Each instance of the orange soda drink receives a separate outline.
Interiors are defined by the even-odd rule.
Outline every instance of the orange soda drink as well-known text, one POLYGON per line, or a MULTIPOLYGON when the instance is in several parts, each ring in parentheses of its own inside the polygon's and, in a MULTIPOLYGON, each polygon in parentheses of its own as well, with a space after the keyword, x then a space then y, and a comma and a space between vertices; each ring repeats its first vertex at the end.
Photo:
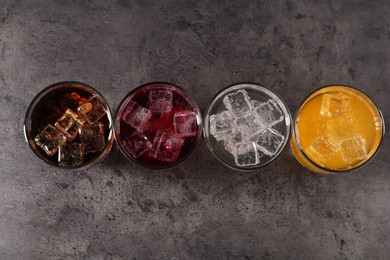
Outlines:
POLYGON ((319 89, 306 98, 298 111, 293 127, 293 135, 290 144, 295 158, 305 167, 312 171, 319 173, 332 173, 343 172, 355 169, 367 163, 376 153, 380 146, 385 130, 383 117, 380 111, 374 103, 367 95, 356 89, 348 86, 327 86, 319 89))

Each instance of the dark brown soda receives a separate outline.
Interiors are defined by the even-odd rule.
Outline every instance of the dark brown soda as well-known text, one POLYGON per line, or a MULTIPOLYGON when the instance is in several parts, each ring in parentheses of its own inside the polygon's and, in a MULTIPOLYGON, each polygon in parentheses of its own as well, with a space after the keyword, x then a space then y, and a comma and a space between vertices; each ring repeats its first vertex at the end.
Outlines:
MULTIPOLYGON (((79 87, 75 86, 75 84, 69 84, 60 88, 56 88, 44 95, 37 103, 31 113, 30 122, 31 127, 30 131, 30 135, 33 140, 37 134, 38 134, 49 124, 54 125, 59 118, 64 114, 67 109, 70 109, 77 114, 77 110, 79 103, 71 95, 72 93, 76 93, 83 98, 87 99, 91 97, 94 93, 87 90, 83 86, 79 87)), ((33 147, 41 156, 46 158, 54 164, 58 164, 58 151, 54 156, 49 156, 38 146, 32 141, 34 143, 33 147)), ((109 132, 109 120, 107 114, 97 121, 103 123, 104 127, 105 139, 107 143, 109 132)), ((101 152, 84 154, 84 164, 86 164, 97 156, 101 152)), ((78 134, 77 137, 71 143, 80 143, 79 136, 78 134)))

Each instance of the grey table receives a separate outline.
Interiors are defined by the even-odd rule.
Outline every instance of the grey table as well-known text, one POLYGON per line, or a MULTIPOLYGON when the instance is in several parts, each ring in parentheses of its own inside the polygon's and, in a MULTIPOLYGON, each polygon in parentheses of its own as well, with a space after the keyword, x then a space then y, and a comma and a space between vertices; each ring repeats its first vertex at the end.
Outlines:
POLYGON ((352 173, 328 176, 314 174, 298 165, 288 148, 279 160, 266 168, 250 173, 235 172, 222 166, 211 154, 203 141, 190 160, 178 169, 166 172, 155 172, 143 169, 129 162, 117 151, 102 165, 87 170, 67 171, 50 167, 39 160, 27 147, 22 131, 25 110, 36 93, 49 84, 65 80, 76 80, 92 85, 103 94, 114 111, 123 97, 134 87, 143 83, 158 80, 176 83, 192 94, 203 112, 215 93, 231 83, 243 81, 258 82, 281 94, 293 113, 307 94, 320 86, 333 83, 349 84, 367 92, 379 106, 387 119, 390 112, 390 95, 388 85, 390 81, 390 2, 385 0, 241 1, 82 1, 54 1, 0 0, 0 7, 0 172, 0 259, 388 259, 390 255, 390 181, 389 140, 386 136, 380 152, 367 166, 352 173))

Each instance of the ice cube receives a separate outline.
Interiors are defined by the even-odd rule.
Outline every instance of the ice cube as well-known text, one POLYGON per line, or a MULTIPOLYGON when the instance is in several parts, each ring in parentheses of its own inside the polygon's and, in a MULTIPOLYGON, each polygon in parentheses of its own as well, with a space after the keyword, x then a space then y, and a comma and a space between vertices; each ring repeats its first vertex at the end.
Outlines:
POLYGON ((349 110, 350 98, 351 97, 345 94, 341 93, 336 94, 334 93, 332 94, 323 94, 322 99, 322 104, 320 112, 321 115, 330 117, 335 116, 341 115, 349 110))
POLYGON ((243 141, 240 133, 238 132, 234 132, 227 134, 223 135, 220 141, 225 150, 232 154, 234 154, 234 151, 235 147, 238 143, 242 143, 242 141, 243 141))
POLYGON ((344 161, 350 164, 355 163, 362 159, 366 158, 367 154, 366 145, 366 140, 360 136, 354 136, 345 140, 341 143, 341 149, 344 161))
POLYGON ((65 143, 59 147, 58 163, 60 166, 71 167, 78 166, 82 164, 84 160, 84 154, 81 143, 65 143))
POLYGON ((259 158, 258 152, 256 148, 256 144, 254 142, 250 142, 248 143, 242 143, 238 144, 235 146, 234 155, 236 165, 241 166, 248 166, 255 165, 260 163, 259 158))
POLYGON ((235 117, 242 115, 246 113, 251 109, 253 108, 251 103, 250 102, 250 98, 245 90, 240 90, 228 94, 223 98, 223 102, 226 107, 232 114, 235 117))
POLYGON ((149 152, 149 155, 154 158, 156 158, 159 151, 158 150, 160 144, 165 140, 163 139, 166 134, 164 131, 160 130, 158 130, 155 135, 151 149, 149 152))
POLYGON ((349 137, 350 135, 355 133, 355 129, 353 120, 350 116, 344 115, 340 115, 342 116, 331 118, 325 122, 326 129, 326 132, 329 133, 328 137, 328 141, 331 142, 334 146, 339 147, 342 141, 349 137))
POLYGON ((271 99, 266 102, 262 103, 256 107, 256 112, 257 112, 259 116, 263 118, 263 121, 267 127, 271 127, 276 124, 283 121, 284 120, 284 116, 276 101, 272 99, 271 99))
POLYGON ((152 147, 152 143, 150 141, 143 132, 137 130, 129 136, 123 140, 123 144, 125 148, 126 151, 131 154, 132 157, 136 158, 140 156, 150 149, 152 147))
POLYGON ((222 145, 225 150, 232 154, 233 154, 235 145, 233 141, 232 143, 232 140, 228 139, 222 139, 221 142, 222 145))
POLYGON ((265 130, 266 127, 261 117, 253 110, 248 113, 235 119, 235 123, 239 132, 240 132, 244 139, 248 140, 252 138, 255 135, 265 130))
POLYGON ((106 107, 104 103, 99 96, 95 95, 92 96, 92 97, 85 101, 81 103, 79 107, 78 106, 78 111, 86 118, 89 123, 93 123, 96 122, 102 118, 106 113, 106 107))
POLYGON ((178 136, 173 135, 169 135, 166 140, 162 150, 160 150, 163 161, 169 162, 173 162, 177 160, 180 154, 181 149, 185 141, 178 136))
POLYGON ((150 156, 155 158, 158 160, 165 162, 172 162, 176 161, 179 157, 180 153, 184 140, 177 135, 172 133, 167 133, 163 131, 158 130, 154 139, 153 145, 149 153, 150 156))
POLYGON ((255 108, 261 104, 262 103, 257 100, 250 100, 250 102, 253 108, 255 108))
POLYGON ((105 145, 104 127, 102 123, 94 123, 92 124, 84 125, 84 126, 80 128, 79 133, 80 140, 84 150, 85 154, 99 152, 104 149, 105 145))
POLYGON ((307 153, 309 157, 310 157, 322 166, 323 166, 325 162, 329 159, 338 151, 338 147, 334 145, 329 141, 329 137, 327 136, 322 136, 317 138, 311 146, 307 149, 307 153))
POLYGON ((55 127, 63 133, 66 137, 67 141, 72 141, 77 135, 79 130, 84 124, 85 120, 81 118, 78 117, 71 109, 67 109, 63 115, 59 118, 55 124, 55 127))
POLYGON ((73 92, 69 94, 68 97, 73 100, 74 100, 80 105, 86 101, 87 101, 87 99, 81 96, 76 92, 73 92))
POLYGON ((233 125, 233 118, 230 112, 228 111, 223 111, 223 112, 216 114, 210 116, 210 133, 218 140, 220 136, 221 136, 232 131, 233 125))
POLYGON ((170 112, 172 108, 172 101, 173 95, 171 90, 166 88, 163 88, 159 89, 154 89, 150 90, 149 95, 149 110, 155 112, 170 112))
POLYGON ((256 143, 257 148, 264 153, 269 156, 271 156, 275 155, 282 146, 285 139, 283 135, 282 135, 274 129, 270 128, 268 128, 259 134, 256 143))
POLYGON ((137 103, 132 101, 130 101, 127 105, 125 109, 125 111, 122 116, 122 120, 133 127, 140 130, 152 115, 150 111, 146 108, 143 107, 137 103))
POLYGON ((50 124, 45 127, 43 131, 38 134, 34 139, 35 143, 45 151, 47 155, 51 156, 55 154, 58 150, 58 146, 66 142, 66 137, 56 128, 52 125, 50 124))
POLYGON ((196 113, 192 111, 183 111, 175 113, 174 118, 174 128, 176 133, 181 136, 195 136, 198 132, 198 127, 196 113))

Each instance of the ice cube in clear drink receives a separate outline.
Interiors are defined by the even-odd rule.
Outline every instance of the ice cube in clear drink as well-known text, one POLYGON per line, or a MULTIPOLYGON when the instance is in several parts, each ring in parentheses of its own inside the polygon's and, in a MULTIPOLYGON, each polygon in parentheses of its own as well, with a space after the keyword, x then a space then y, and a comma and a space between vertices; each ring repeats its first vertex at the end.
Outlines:
POLYGON ((136 130, 129 136, 123 140, 123 144, 126 151, 134 158, 136 158, 140 156, 149 150, 152 146, 152 144, 148 138, 143 132, 136 130))
POLYGON ((80 140, 84 150, 85 154, 99 152, 104 149, 105 145, 104 127, 102 123, 94 123, 92 124, 84 125, 84 126, 80 128, 79 133, 80 140))
POLYGON ((81 103, 79 107, 78 106, 78 111, 86 118, 89 123, 93 123, 96 122, 102 118, 106 113, 106 107, 104 103, 99 96, 95 95, 92 96, 92 97, 85 101, 81 103))
POLYGON ((255 165, 260 163, 259 158, 258 152, 256 148, 256 144, 254 142, 250 142, 248 143, 242 143, 236 144, 234 151, 234 157, 236 165, 241 166, 248 166, 255 165))
POLYGON ((282 146, 284 141, 284 136, 282 135, 274 129, 270 128, 268 128, 258 135, 256 143, 257 148, 265 154, 269 156, 274 156, 279 150, 282 146))
POLYGON ((181 111, 176 113, 175 114, 173 119, 174 121, 174 128, 176 133, 181 136, 194 136, 196 135, 198 131, 198 127, 196 113, 192 111, 181 111))
POLYGON ((222 135, 223 136, 227 133, 231 132, 233 128, 233 118, 230 112, 228 111, 223 111, 223 112, 216 114, 210 116, 210 134, 214 136, 218 141, 222 135))
POLYGON ((261 102, 257 100, 250 100, 250 102, 253 108, 255 108, 261 104, 261 102))
POLYGON ((67 141, 71 141, 75 139, 77 135, 79 130, 84 124, 85 120, 81 118, 78 117, 71 109, 67 109, 63 115, 59 118, 55 124, 55 127, 63 133, 66 137, 67 141))
POLYGON ((34 139, 35 143, 45 151, 47 155, 51 156, 55 154, 58 150, 58 146, 66 142, 66 137, 56 128, 52 125, 50 124, 45 127, 43 131, 38 134, 34 139))
POLYGON ((363 137, 359 136, 354 136, 345 140, 341 143, 341 148, 344 161, 350 164, 355 163, 367 157, 366 142, 366 141, 363 137))
POLYGON ((133 127, 137 129, 142 129, 142 128, 151 116, 152 115, 150 111, 146 108, 133 101, 130 101, 127 105, 122 116, 122 120, 133 127))
POLYGON ((222 145, 225 150, 232 154, 234 154, 234 150, 236 145, 243 142, 243 140, 240 132, 234 131, 233 132, 223 135, 220 141, 222 145))
POLYGON ((240 132, 244 139, 247 140, 251 139, 254 136, 264 131, 266 127, 261 117, 253 110, 252 109, 249 113, 245 114, 242 116, 238 117, 235 119, 235 123, 239 132, 240 132))
POLYGON ((245 90, 237 90, 239 91, 232 92, 228 94, 223 98, 223 102, 225 106, 231 113, 234 117, 237 117, 246 113, 251 109, 253 108, 251 103, 250 102, 250 98, 245 90))
POLYGON ((151 89, 149 93, 149 100, 148 107, 150 111, 155 112, 159 112, 163 113, 170 112, 172 108, 172 101, 173 97, 172 90, 166 88, 162 88, 160 89, 151 89))
POLYGON ((81 143, 65 143, 59 147, 58 163, 60 166, 71 167, 78 166, 82 164, 84 160, 84 154, 81 143))
POLYGON ((350 96, 347 95, 342 93, 334 94, 335 93, 331 94, 323 94, 322 99, 322 104, 320 112, 321 115, 331 117, 340 115, 346 113, 349 109, 350 100, 350 96))
POLYGON ((262 103, 256 107, 256 111, 261 118, 262 118, 264 123, 267 127, 271 127, 278 123, 283 121, 284 120, 284 116, 276 101, 272 99, 271 99, 266 102, 262 103))
POLYGON ((158 130, 154 139, 153 145, 150 150, 149 155, 157 159, 164 162, 175 162, 179 157, 181 149, 185 141, 179 136, 173 133, 167 133, 163 131, 158 130))

